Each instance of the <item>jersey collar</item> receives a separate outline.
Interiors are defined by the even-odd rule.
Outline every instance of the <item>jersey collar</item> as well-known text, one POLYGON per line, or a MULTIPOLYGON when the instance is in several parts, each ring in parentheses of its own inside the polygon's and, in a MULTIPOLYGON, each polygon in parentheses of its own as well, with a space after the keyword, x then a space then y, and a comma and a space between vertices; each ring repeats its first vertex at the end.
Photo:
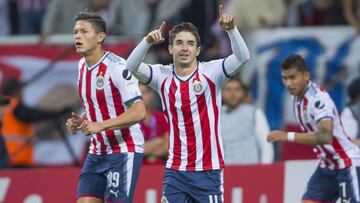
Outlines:
POLYGON ((110 53, 106 51, 103 55, 101 59, 94 65, 90 67, 86 64, 86 62, 85 60, 86 67, 88 70, 92 70, 98 66, 107 56, 107 55, 110 53))

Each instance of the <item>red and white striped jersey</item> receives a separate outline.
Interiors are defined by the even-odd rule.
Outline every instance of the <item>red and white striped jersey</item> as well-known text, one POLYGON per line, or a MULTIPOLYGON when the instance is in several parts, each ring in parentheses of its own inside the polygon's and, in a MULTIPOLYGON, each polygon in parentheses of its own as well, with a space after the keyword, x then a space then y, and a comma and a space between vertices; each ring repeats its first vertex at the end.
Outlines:
POLYGON ((339 115, 335 105, 329 94, 314 83, 310 82, 303 98, 301 100, 294 96, 294 111, 301 128, 305 132, 313 132, 317 131, 317 124, 320 120, 327 119, 331 119, 333 122, 333 143, 331 144, 316 145, 314 149, 320 159, 319 161, 320 167, 324 168, 335 169, 335 170, 340 169, 354 165, 359 167, 360 163, 360 148, 352 142, 350 138, 346 135, 341 123, 339 115))
POLYGON ((173 65, 150 65, 151 75, 149 81, 149 85, 160 95, 164 112, 168 119, 170 126, 169 152, 166 167, 176 170, 189 171, 199 171, 220 169, 224 167, 223 151, 223 147, 219 122, 220 118, 221 96, 221 89, 227 77, 223 64, 223 59, 202 63, 198 63, 197 67, 191 75, 185 80, 181 79, 175 74, 173 65))
MULTIPOLYGON (((87 119, 94 122, 98 122, 114 118, 127 111, 129 105, 141 99, 141 94, 139 89, 137 79, 126 69, 126 61, 111 52, 106 52, 98 63, 91 67, 87 66, 83 57, 79 63, 78 90, 87 119)), ((91 134, 91 141, 89 149, 89 153, 99 155, 128 152, 143 152, 144 139, 139 124, 135 124, 126 129, 116 130, 109 130, 96 134, 91 134)))

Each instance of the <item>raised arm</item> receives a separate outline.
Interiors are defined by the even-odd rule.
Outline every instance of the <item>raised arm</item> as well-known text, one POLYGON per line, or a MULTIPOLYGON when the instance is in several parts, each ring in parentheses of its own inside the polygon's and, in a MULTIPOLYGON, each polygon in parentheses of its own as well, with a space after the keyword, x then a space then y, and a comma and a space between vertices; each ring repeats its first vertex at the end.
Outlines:
POLYGON ((224 13, 223 7, 220 3, 219 8, 219 23, 222 28, 226 31, 230 39, 232 51, 234 53, 228 57, 225 61, 225 70, 228 75, 232 76, 236 74, 239 70, 242 64, 250 59, 250 54, 247 46, 236 26, 235 27, 234 17, 231 15, 224 13))
POLYGON ((165 22, 162 22, 161 26, 157 29, 150 32, 136 47, 132 52, 128 58, 127 61, 127 69, 131 71, 138 80, 143 83, 148 83, 149 80, 151 75, 151 71, 149 66, 144 63, 143 62, 145 56, 149 48, 154 44, 158 44, 164 41, 164 38, 162 37, 162 33, 165 26, 165 22))

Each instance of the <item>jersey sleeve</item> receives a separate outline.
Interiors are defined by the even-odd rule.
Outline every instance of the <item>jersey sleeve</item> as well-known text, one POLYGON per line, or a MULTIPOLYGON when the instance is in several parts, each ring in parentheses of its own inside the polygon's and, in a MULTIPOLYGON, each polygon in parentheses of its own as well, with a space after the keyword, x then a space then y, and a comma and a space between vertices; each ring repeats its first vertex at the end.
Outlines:
POLYGON ((333 102, 329 95, 324 93, 320 93, 313 98, 309 104, 310 112, 311 115, 314 119, 316 123, 317 123, 322 120, 327 119, 333 119, 334 113, 334 109, 335 107, 333 102))
POLYGON ((171 70, 170 66, 166 66, 159 64, 152 64, 154 65, 147 64, 150 70, 150 76, 148 81, 146 84, 148 85, 154 90, 158 93, 162 92, 161 91, 161 86, 164 81, 169 74, 171 74, 172 70, 171 70))
POLYGON ((214 60, 207 62, 202 63, 202 67, 201 68, 203 73, 218 85, 220 88, 221 89, 224 84, 231 76, 230 76, 226 73, 224 65, 227 58, 223 58, 223 59, 214 60))
POLYGON ((123 103, 127 106, 129 106, 135 102, 140 100, 142 97, 141 98, 141 93, 139 89, 139 83, 138 81, 129 70, 125 69, 125 65, 116 65, 118 66, 114 68, 117 69, 111 72, 111 77, 113 78, 113 82, 116 87, 119 91, 121 95, 123 103))

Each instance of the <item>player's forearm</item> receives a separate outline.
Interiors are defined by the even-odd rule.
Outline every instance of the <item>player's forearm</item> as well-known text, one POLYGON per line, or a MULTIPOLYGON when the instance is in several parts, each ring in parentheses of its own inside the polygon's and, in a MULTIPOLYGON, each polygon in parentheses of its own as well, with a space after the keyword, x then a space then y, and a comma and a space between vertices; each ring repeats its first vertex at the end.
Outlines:
POLYGON ((145 38, 136 46, 136 47, 129 56, 127 60, 127 69, 131 71, 135 76, 138 80, 144 83, 147 83, 149 78, 150 78, 151 72, 149 68, 143 63, 142 63, 147 52, 151 45, 151 44, 147 42, 145 38))
POLYGON ((333 136, 327 132, 323 131, 316 131, 318 132, 308 133, 295 133, 295 142, 303 144, 313 145, 322 144, 331 144, 333 139, 333 136))
POLYGON ((225 31, 229 34, 228 35, 231 43, 231 46, 233 54, 229 56, 225 62, 225 69, 228 74, 232 75, 237 72, 240 68, 241 65, 250 59, 250 53, 248 48, 240 33, 237 29, 236 26, 234 29, 225 31))
POLYGON ((145 107, 142 99, 134 104, 126 111, 119 116, 118 117, 103 121, 101 124, 103 126, 103 130, 113 130, 126 128, 130 127, 130 126, 142 121, 145 119, 145 107))
POLYGON ((230 30, 226 30, 227 33, 229 37, 233 54, 238 58, 241 63, 242 63, 250 59, 250 55, 249 50, 245 42, 237 28, 236 26, 234 29, 230 30))
POLYGON ((147 42, 145 38, 135 47, 135 48, 129 56, 127 60, 127 69, 128 69, 133 72, 138 72, 140 65, 143 61, 146 54, 151 45, 151 44, 147 42))

